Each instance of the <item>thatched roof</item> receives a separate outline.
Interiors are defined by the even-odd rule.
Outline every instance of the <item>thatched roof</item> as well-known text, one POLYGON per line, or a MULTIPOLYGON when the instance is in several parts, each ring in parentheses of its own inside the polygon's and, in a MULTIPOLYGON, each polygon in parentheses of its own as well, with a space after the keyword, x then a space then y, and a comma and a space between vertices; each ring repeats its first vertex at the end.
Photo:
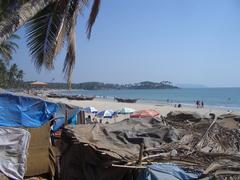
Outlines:
POLYGON ((31 85, 38 86, 46 86, 48 84, 43 82, 37 81, 33 81, 35 82, 30 83, 31 85))

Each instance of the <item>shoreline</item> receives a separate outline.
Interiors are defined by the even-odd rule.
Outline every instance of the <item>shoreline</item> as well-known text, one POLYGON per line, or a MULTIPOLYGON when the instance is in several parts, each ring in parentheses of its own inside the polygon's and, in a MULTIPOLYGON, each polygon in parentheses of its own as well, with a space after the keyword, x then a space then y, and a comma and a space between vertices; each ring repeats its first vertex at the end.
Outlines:
MULTIPOLYGON (((125 90, 118 91, 114 90, 104 91, 106 90, 69 90, 71 91, 65 90, 52 90, 52 92, 58 94, 75 95, 92 96, 96 96, 97 99, 104 99, 113 100, 115 96, 116 97, 119 97, 133 99, 138 99, 138 103, 150 104, 167 105, 181 104, 184 106, 191 107, 195 108, 195 101, 198 99, 203 100, 206 108, 213 109, 224 109, 237 111, 240 110, 240 102, 236 99, 238 99, 238 94, 236 97, 236 93, 228 100, 226 98, 227 97, 226 93, 221 95, 222 96, 226 95, 226 97, 224 98, 219 96, 220 94, 218 94, 215 98, 211 98, 214 96, 210 95, 202 97, 201 92, 194 92, 199 89, 193 89, 192 88, 190 93, 192 93, 196 94, 193 99, 193 95, 187 96, 185 95, 187 94, 189 89, 181 89, 187 92, 177 92, 175 93, 179 96, 173 97, 172 98, 172 93, 168 94, 167 92, 165 95, 165 89, 163 94, 161 96, 162 90, 160 94, 157 92, 151 92, 155 90, 150 90, 150 92, 148 93, 142 92, 143 90, 135 90, 131 91, 125 90), (152 93, 156 95, 157 96, 151 96, 152 93), (220 99, 218 100, 216 102, 216 99, 220 99), (132 93, 135 92, 136 91, 136 93, 132 93), (231 101, 232 98, 233 101, 231 101), (179 98, 182 97, 184 98, 179 98)), ((222 92, 217 92, 216 93, 220 93, 222 92)), ((210 94, 212 93, 214 92, 210 92, 210 94)), ((148 91, 147 89, 146 92, 148 91)))
POLYGON ((49 100, 57 102, 60 102, 76 106, 86 108, 84 107, 92 106, 99 110, 99 111, 104 110, 110 110, 117 111, 124 107, 126 107, 131 108, 136 110, 149 109, 154 109, 160 112, 160 115, 166 116, 169 112, 174 111, 184 111, 197 112, 203 115, 209 116, 209 113, 214 113, 218 116, 222 114, 233 113, 239 115, 240 115, 240 110, 238 109, 231 109, 221 108, 209 107, 207 106, 203 108, 197 108, 193 106, 187 106, 183 104, 181 108, 174 107, 173 105, 167 104, 159 104, 147 102, 142 102, 142 101, 134 103, 123 103, 117 102, 108 98, 95 98, 94 100, 90 101, 69 100, 65 98, 46 98, 49 100))

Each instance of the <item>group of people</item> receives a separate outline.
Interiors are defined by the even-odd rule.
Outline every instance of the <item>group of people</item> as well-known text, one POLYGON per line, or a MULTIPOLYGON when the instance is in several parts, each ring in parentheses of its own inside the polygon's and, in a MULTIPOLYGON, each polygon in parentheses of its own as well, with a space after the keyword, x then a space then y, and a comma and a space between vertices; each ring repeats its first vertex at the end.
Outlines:
MULTIPOLYGON (((88 115, 85 119, 86 124, 102 123, 103 123, 103 119, 102 118, 98 119, 95 115, 92 119, 91 116, 92 115, 88 115)), ((105 123, 105 124, 109 124, 108 119, 105 123)))
POLYGON ((199 108, 204 108, 204 102, 199 100, 197 100, 196 103, 196 107, 199 108))
MULTIPOLYGON (((85 117, 85 120, 87 124, 98 123, 98 121, 95 115, 92 119, 90 115, 88 115, 86 119, 85 117)), ((102 121, 100 118, 100 123, 102 123, 102 121)))

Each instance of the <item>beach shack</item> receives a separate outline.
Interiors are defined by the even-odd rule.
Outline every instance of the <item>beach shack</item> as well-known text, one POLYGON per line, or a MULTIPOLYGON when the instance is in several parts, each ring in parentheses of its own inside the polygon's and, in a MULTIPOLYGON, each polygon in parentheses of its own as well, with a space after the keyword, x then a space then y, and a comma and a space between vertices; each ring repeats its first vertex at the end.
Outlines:
POLYGON ((97 123, 95 124, 84 124, 84 111, 80 108, 71 106, 64 104, 58 104, 37 98, 26 96, 19 96, 3 92, 0 96, 0 147, 0 178, 5 179, 22 179, 26 177, 39 176, 44 174, 48 174, 47 179, 76 180, 109 180, 126 180, 130 179, 134 180, 177 179, 225 179, 229 177, 232 179, 240 179, 240 164, 239 151, 240 133, 238 129, 230 129, 219 124, 214 120, 208 119, 195 113, 185 112, 171 112, 163 119, 157 116, 143 118, 134 117, 126 119, 116 123, 108 124, 97 123), (61 143, 56 143, 54 135, 58 134, 61 131, 60 139, 61 143), (80 113, 80 117, 75 115, 80 113))
POLYGON ((28 91, 29 94, 38 95, 39 92, 41 95, 42 91, 42 90, 46 89, 46 88, 48 84, 48 83, 37 81, 33 81, 35 82, 30 83, 30 88, 29 86, 30 90, 29 88, 28 91))
POLYGON ((61 151, 65 153, 61 155, 60 168, 60 176, 62 180, 74 179, 79 180, 83 179, 92 180, 96 179, 101 180, 111 179, 118 180, 151 180, 164 179, 183 180, 187 179, 191 180, 198 179, 240 179, 240 164, 239 153, 240 131, 222 127, 214 121, 198 116, 184 113, 180 116, 179 113, 172 113, 165 118, 165 124, 160 117, 146 118, 132 118, 111 124, 89 124, 64 127, 62 134, 62 146, 61 151), (187 121, 185 117, 192 117, 191 121, 187 121))
POLYGON ((33 82, 29 84, 34 88, 42 88, 47 86, 48 84, 44 82, 36 81, 33 82))
MULTIPOLYGON (((42 99, 24 96, 18 96, 11 94, 5 93, 0 95, 0 106, 1 110, 0 121, 0 127, 3 129, 9 128, 9 127, 21 130, 22 131, 27 131, 30 137, 26 142, 25 149, 27 149, 25 154, 21 153, 23 161, 19 162, 26 162, 25 167, 23 164, 22 167, 21 173, 22 178, 21 179, 25 176, 32 176, 41 174, 48 173, 50 169, 49 167, 50 163, 49 154, 49 148, 51 148, 50 139, 50 121, 53 117, 58 108, 57 104, 42 100, 42 99)), ((18 165, 18 161, 14 162, 6 162, 10 168, 11 166, 16 173, 20 170, 16 167, 16 162, 18 165)), ((6 147, 6 151, 5 153, 8 158, 10 155, 6 147)), ((11 133, 10 137, 15 135, 17 134, 11 133)), ((17 139, 19 139, 19 144, 21 141, 21 136, 17 139)), ((10 138, 9 143, 10 145, 12 139, 10 138)), ((16 178, 10 177, 14 179, 19 179, 15 177, 16 178)), ((4 174, 6 172, 1 172, 4 174)))
POLYGON ((76 115, 81 110, 78 108, 69 106, 65 104, 58 104, 34 97, 26 96, 20 96, 9 93, 0 93, 0 137, 1 135, 0 144, 1 147, 0 152, 0 173, 11 179, 22 179, 26 177, 38 176, 44 174, 48 174, 48 177, 56 177, 57 173, 58 156, 59 154, 58 148, 53 146, 54 142, 52 140, 52 134, 61 128, 66 123, 65 116, 66 112, 68 115, 67 124, 76 123, 76 115))

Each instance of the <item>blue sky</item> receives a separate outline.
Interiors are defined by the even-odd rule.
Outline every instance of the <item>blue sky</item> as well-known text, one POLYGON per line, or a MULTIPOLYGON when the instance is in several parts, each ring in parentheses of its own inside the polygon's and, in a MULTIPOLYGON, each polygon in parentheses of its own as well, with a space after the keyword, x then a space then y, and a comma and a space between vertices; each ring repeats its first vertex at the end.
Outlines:
MULTIPOLYGON (((184 83, 201 84, 213 87, 240 87, 239 71, 240 67, 240 0, 120 0, 102 0, 100 12, 93 30, 91 41, 87 40, 85 32, 88 13, 78 18, 77 33, 77 61, 72 78, 73 82, 99 81, 104 82, 129 83, 147 80, 158 82, 164 80, 168 80, 174 83, 184 83)), ((17 31, 22 38, 19 42, 20 48, 14 57, 14 62, 18 64, 25 72, 25 80, 37 80, 50 82, 54 78, 56 83, 65 81, 62 69, 65 50, 56 58, 55 70, 51 71, 42 70, 40 73, 36 72, 27 48, 25 40, 24 29, 17 31)))

